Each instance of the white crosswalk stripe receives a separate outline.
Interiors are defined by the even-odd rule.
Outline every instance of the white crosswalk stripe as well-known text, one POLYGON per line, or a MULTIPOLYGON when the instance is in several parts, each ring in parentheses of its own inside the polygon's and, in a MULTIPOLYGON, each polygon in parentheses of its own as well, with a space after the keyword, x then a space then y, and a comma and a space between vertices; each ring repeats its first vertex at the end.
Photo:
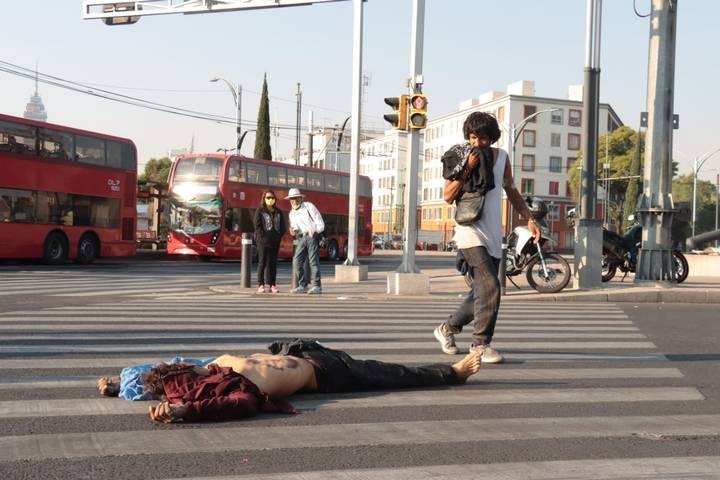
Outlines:
MULTIPOLYGON (((453 463, 453 458, 423 466, 398 459, 396 465, 373 468, 351 461, 357 449, 421 449, 492 442, 528 442, 621 439, 649 439, 719 435, 720 415, 664 413, 665 406, 704 403, 704 394, 690 384, 622 310, 613 304, 544 305, 540 312, 535 303, 504 303, 492 344, 506 355, 507 365, 487 365, 465 385, 444 389, 296 395, 291 402, 304 413, 295 417, 263 416, 257 421, 155 428, 148 421, 131 421, 127 427, 111 429, 101 427, 122 418, 145 419, 148 403, 96 397, 95 379, 132 364, 162 361, 177 354, 193 357, 213 356, 228 351, 243 354, 261 351, 275 338, 301 337, 316 338, 330 347, 344 349, 357 358, 413 364, 456 361, 461 358, 442 354, 431 332, 459 303, 451 300, 385 300, 197 295, 159 295, 84 305, 0 312, 0 423, 12 427, 12 433, 0 433, 0 467, 41 468, 47 460, 78 462, 123 458, 126 467, 156 454, 175 460, 191 454, 196 462, 209 462, 213 455, 278 455, 277 462, 252 466, 254 474, 245 469, 213 470, 209 464, 205 479, 315 479, 624 478, 647 476, 708 478, 720 468, 720 457, 616 458, 518 462, 510 464, 453 463), (299 449, 348 455, 347 469, 327 471, 301 463, 279 472, 284 458, 299 449), (522 407, 529 409, 555 409, 551 415, 484 417, 484 409, 522 407), (620 405, 654 406, 650 414, 613 414, 620 405), (441 409, 458 409, 460 417, 447 418, 433 413, 441 409), (581 405, 586 415, 562 414, 562 408, 581 405), (395 421, 392 416, 413 410, 414 414, 395 421), (40 418, 44 423, 25 426, 25 420, 40 418), (41 425, 63 425, 60 432, 41 425)), ((159 478, 178 478, 188 476, 170 463, 159 478)), ((458 336, 459 347, 466 348, 469 332, 458 336)), ((146 288, 115 288, 150 295, 146 288)), ((62 295, 80 293, 74 285, 62 295)), ((16 286, 14 292, 22 292, 31 284, 16 286)))

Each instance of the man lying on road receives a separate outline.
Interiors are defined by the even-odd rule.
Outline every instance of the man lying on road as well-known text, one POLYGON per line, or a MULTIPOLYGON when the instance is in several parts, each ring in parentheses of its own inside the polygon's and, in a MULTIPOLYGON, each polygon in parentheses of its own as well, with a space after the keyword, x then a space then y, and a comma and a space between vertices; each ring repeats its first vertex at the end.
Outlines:
MULTIPOLYGON (((182 421, 225 420, 252 416, 259 412, 298 413, 284 398, 298 392, 322 392, 327 393, 452 385, 461 384, 482 367, 479 353, 472 352, 454 365, 441 364, 413 367, 371 360, 356 360, 345 352, 327 348, 312 340, 295 339, 287 341, 277 341, 269 346, 270 354, 255 354, 248 357, 240 357, 227 354, 216 358, 209 364, 205 361, 162 363, 153 367, 141 376, 146 399, 158 398, 162 401, 149 409, 151 420, 168 423, 182 421)), ((120 391, 119 377, 103 377, 97 382, 100 393, 106 396, 117 396, 120 391)))

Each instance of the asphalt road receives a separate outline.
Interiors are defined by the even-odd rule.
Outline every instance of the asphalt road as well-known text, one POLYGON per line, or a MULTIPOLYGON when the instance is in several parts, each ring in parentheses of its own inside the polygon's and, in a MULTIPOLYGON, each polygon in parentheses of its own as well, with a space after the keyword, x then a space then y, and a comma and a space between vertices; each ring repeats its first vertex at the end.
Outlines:
MULTIPOLYGON (((431 331, 458 303, 453 298, 377 300, 250 295, 213 295, 207 285, 237 282, 238 262, 201 263, 136 259, 81 267, 74 265, 51 268, 33 264, 0 264, 0 475, 4 478, 236 478, 478 478, 720 478, 720 448, 720 325, 716 307, 700 305, 610 304, 548 304, 520 301, 504 303, 493 343, 508 356, 506 365, 486 365, 467 385, 443 389, 301 396, 293 400, 301 415, 264 415, 243 421, 179 425, 153 425, 146 416, 147 403, 97 398, 94 378, 115 373, 124 365, 172 357, 177 353, 197 358, 229 351, 244 354, 259 351, 274 338, 292 336, 316 337, 329 346, 345 349, 354 356, 406 363, 448 362, 455 358, 440 353, 431 331)), ((451 257, 418 257, 420 267, 434 275, 451 274, 451 257)), ((371 271, 391 270, 398 258, 376 256, 368 261, 371 271)), ((289 262, 282 263, 279 284, 288 284, 289 262)), ((457 338, 462 349, 467 347, 470 338, 465 332, 457 338)), ((323 264, 324 275, 330 275, 332 264, 323 264)))

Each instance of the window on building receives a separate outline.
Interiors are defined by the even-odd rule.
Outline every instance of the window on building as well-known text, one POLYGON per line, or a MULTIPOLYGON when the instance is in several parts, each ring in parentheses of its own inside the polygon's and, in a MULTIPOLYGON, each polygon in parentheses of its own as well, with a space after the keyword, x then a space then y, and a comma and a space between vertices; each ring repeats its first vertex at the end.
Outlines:
POLYGON ((571 126, 580 127, 581 125, 581 117, 582 113, 581 110, 571 109, 569 110, 569 114, 568 125, 571 126))
POLYGON ((561 134, 559 133, 551 133, 551 147, 561 148, 561 134))
POLYGON ((532 195, 534 192, 534 180, 532 179, 528 179, 524 178, 522 179, 521 180, 521 194, 526 195, 532 195))
POLYGON ((564 245, 560 246, 562 248, 570 248, 574 243, 574 232, 572 231, 566 231, 564 235, 564 241, 565 241, 564 245))
POLYGON ((566 197, 572 197, 573 192, 571 183, 569 182, 570 181, 566 182, 566 197))
POLYGON ((535 155, 527 154, 523 154, 522 157, 521 167, 522 171, 534 171, 535 167, 535 155))
POLYGON ((568 150, 578 150, 580 149, 581 139, 581 135, 579 134, 575 134, 569 133, 568 136, 568 147, 567 145, 568 150))
POLYGON ((562 171, 562 159, 561 157, 551 156, 549 159, 549 171, 552 172, 557 173, 561 173, 562 171))
POLYGON ((523 133, 523 146, 526 147, 535 147, 536 145, 536 131, 534 130, 525 130, 523 133))
POLYGON ((567 157, 566 164, 566 168, 567 172, 570 172, 574 165, 577 159, 575 158, 577 157, 567 157))
POLYGON ((555 181, 550 181, 549 183, 549 187, 548 192, 549 190, 549 195, 559 195, 559 182, 555 181))
POLYGON ((563 123, 563 110, 557 110, 552 112, 551 113, 551 123, 557 125, 562 125, 563 123))
MULTIPOLYGON (((531 115, 535 114, 537 111, 537 106, 533 105, 524 105, 523 110, 523 114, 524 118, 526 118, 531 115)), ((533 118, 528 121, 531 122, 536 122, 536 118, 533 118)))
POLYGON ((498 109, 497 114, 497 118, 498 122, 503 122, 505 119, 505 108, 504 106, 500 106, 498 109))
POLYGON ((555 221, 559 220, 559 218, 560 206, 554 203, 550 203, 549 205, 548 203, 548 214, 547 219, 551 221, 555 221))

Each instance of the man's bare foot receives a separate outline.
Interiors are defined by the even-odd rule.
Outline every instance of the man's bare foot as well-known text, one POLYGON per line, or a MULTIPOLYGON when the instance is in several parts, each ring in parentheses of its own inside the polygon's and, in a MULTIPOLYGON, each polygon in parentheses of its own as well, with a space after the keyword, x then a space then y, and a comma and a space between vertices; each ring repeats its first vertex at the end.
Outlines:
POLYGON ((464 380, 476 373, 480 370, 482 361, 481 360, 481 354, 478 352, 471 352, 458 362, 451 366, 461 380, 464 380))
POLYGON ((112 397, 118 396, 120 388, 120 380, 119 376, 113 376, 111 377, 101 377, 97 382, 98 390, 101 396, 105 396, 112 397))

